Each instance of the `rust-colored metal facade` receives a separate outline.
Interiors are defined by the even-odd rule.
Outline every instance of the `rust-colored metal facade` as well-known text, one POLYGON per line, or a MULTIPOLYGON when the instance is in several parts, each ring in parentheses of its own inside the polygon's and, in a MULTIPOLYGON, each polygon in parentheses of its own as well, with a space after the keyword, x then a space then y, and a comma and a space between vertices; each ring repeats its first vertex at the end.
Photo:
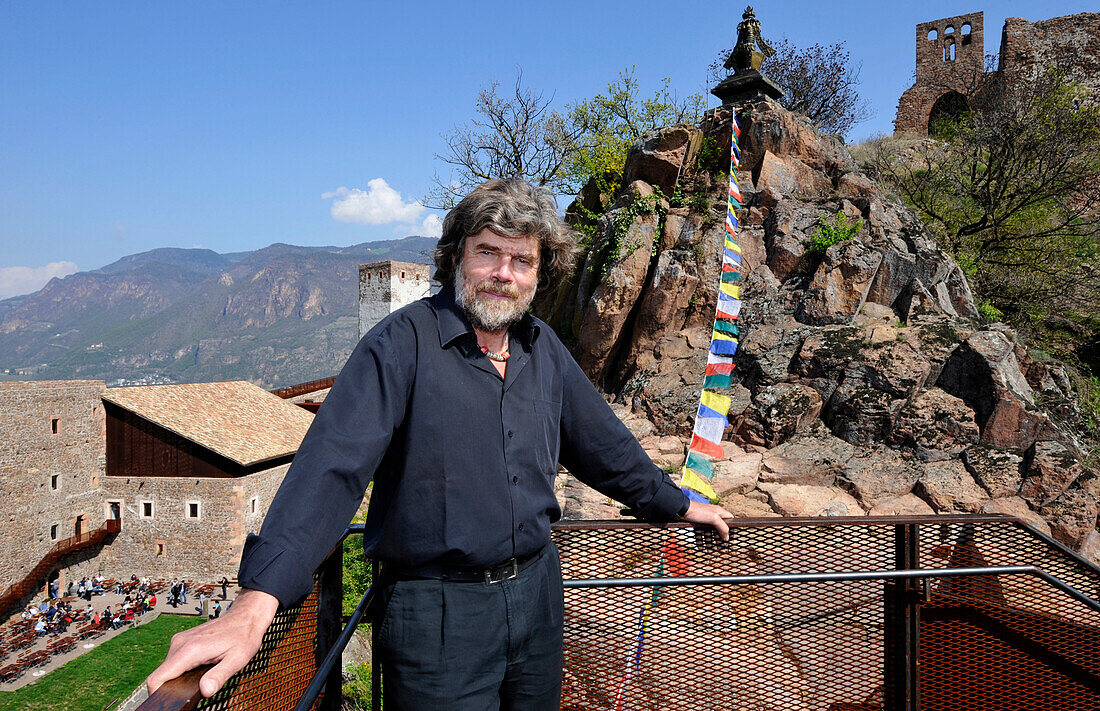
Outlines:
POLYGON ((106 472, 107 476, 158 477, 237 477, 268 469, 290 461, 293 455, 244 466, 114 404, 105 401, 106 431, 106 472))

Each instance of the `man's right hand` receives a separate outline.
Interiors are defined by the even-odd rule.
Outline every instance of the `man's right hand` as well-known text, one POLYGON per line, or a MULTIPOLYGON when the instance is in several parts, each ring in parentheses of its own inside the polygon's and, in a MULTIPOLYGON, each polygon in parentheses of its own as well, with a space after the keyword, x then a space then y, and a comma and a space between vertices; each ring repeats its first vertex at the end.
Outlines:
POLYGON ((231 676, 241 670, 259 650, 263 636, 274 617, 279 605, 277 598, 262 591, 246 589, 238 595, 228 612, 218 618, 172 636, 167 659, 145 680, 150 696, 165 682, 175 678, 196 667, 208 664, 216 664, 200 680, 199 688, 204 697, 209 697, 218 691, 231 676))

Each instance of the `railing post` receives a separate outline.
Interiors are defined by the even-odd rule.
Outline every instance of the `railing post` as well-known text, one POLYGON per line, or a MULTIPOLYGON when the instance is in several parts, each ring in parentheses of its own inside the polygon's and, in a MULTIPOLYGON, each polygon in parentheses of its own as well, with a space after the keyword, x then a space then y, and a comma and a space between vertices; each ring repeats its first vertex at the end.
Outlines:
MULTIPOLYGON (((342 577, 343 563, 342 557, 343 544, 341 541, 323 563, 319 571, 319 583, 317 644, 315 650, 317 669, 321 667, 328 653, 332 649, 341 633, 342 625, 343 583, 342 577)), ((342 694, 342 664, 335 664, 326 681, 321 702, 317 707, 318 711, 337 711, 341 708, 342 694)))
MULTIPOLYGON (((381 666, 377 651, 379 647, 378 642, 378 625, 371 624, 371 664, 372 668, 371 707, 372 711, 381 711, 381 666)), ((380 568, 378 561, 371 559, 372 573, 371 580, 373 585, 377 584, 380 568)))
MULTIPOLYGON (((884 646, 885 708, 894 711, 919 711, 919 609, 917 605, 920 581, 909 579, 886 582, 884 586, 884 609, 885 623, 884 646)), ((910 570, 918 568, 918 527, 914 524, 899 524, 894 526, 894 566, 896 570, 910 570)))

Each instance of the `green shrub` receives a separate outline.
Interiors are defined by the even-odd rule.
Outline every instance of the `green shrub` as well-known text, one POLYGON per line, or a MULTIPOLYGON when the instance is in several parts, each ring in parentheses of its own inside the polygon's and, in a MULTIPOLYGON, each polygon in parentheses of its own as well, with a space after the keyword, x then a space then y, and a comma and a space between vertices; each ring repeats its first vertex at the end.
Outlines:
POLYGON ((853 223, 843 212, 838 212, 832 220, 824 216, 819 218, 818 229, 805 244, 809 253, 816 255, 824 255, 829 247, 854 238, 862 227, 862 218, 857 218, 853 223))
POLYGON ((983 300, 978 307, 978 311, 985 319, 991 322, 1004 321, 1004 313, 995 306, 988 300, 983 300))

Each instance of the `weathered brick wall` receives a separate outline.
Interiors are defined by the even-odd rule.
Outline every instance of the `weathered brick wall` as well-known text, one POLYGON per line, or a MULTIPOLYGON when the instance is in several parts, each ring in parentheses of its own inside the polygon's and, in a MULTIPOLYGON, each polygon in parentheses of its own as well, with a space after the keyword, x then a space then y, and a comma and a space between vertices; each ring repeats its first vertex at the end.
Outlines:
POLYGON ((271 496, 278 487, 289 464, 236 479, 214 478, 104 477, 104 501, 122 501, 122 531, 111 545, 105 547, 96 560, 88 563, 108 577, 128 577, 131 573, 158 578, 184 577, 199 580, 215 580, 224 575, 231 578, 236 576, 244 540, 249 532, 258 531, 271 496), (250 512, 250 498, 259 497, 256 514, 250 512), (199 518, 191 518, 191 503, 198 505, 199 518), (152 506, 152 516, 145 516, 149 502, 152 506))
MULTIPOLYGON (((973 86, 973 72, 982 72, 984 37, 982 12, 918 24, 916 43, 916 83, 900 97, 895 122, 895 131, 927 135, 930 112, 935 102, 951 91, 966 93, 967 86, 973 86), (945 39, 955 34, 955 61, 944 61, 945 39), (964 44, 959 33, 964 23, 971 24, 971 40, 964 44), (936 40, 929 40, 929 32, 935 30, 936 40), (955 32, 945 33, 950 26, 955 32)), ((1100 92, 1100 13, 1083 13, 1034 22, 1018 18, 1007 18, 1002 30, 999 69, 1015 83, 1034 81, 1046 67, 1058 65, 1065 68, 1071 80, 1100 92)))
POLYGON ((0 589, 4 589, 23 578, 52 548, 51 527, 56 526, 56 538, 61 540, 74 534, 78 517, 82 517, 85 531, 103 526, 106 516, 99 488, 103 476, 105 453, 105 420, 101 395, 105 389, 103 381, 0 382, 0 516, 5 528, 0 544, 0 589))
POLYGON ((1065 66, 1070 80, 1100 91, 1100 13, 1083 13, 1034 22, 1019 18, 1007 18, 1002 31, 999 70, 1013 77, 1015 81, 1035 80, 1047 66, 1065 66))

